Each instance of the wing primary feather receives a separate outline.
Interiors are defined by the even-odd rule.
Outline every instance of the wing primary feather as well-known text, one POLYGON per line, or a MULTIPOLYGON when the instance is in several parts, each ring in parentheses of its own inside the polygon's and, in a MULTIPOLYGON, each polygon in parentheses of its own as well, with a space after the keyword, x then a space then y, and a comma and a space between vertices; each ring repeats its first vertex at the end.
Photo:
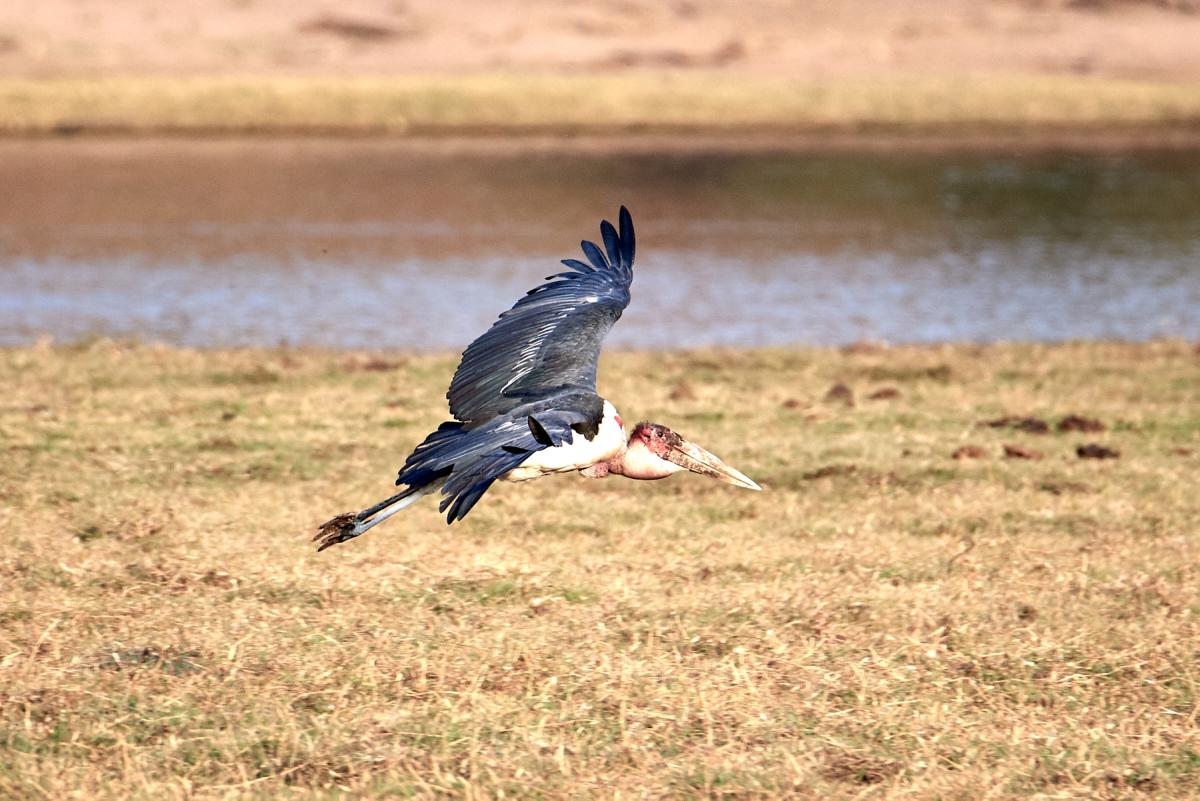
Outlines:
POLYGON ((621 267, 629 273, 633 265, 636 245, 634 230, 630 213, 625 206, 621 206, 619 214, 620 239, 622 254, 621 267))
POLYGON ((584 274, 595 272, 595 268, 577 259, 562 259, 561 263, 581 273, 586 273, 584 274))
POLYGON ((604 255, 597 245, 589 241, 585 240, 581 242, 581 248, 588 259, 598 270, 608 269, 608 264, 604 255))
POLYGON ((620 244, 616 230, 609 221, 603 220, 600 225, 601 233, 609 263, 619 269, 623 266, 621 257, 620 244))

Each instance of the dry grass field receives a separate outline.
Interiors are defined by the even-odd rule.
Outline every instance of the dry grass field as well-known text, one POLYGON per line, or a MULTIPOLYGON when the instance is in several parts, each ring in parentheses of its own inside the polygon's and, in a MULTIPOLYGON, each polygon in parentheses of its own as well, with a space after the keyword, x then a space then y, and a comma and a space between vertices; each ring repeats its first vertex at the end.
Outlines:
POLYGON ((1200 356, 1189 343, 965 346, 609 355, 601 386, 628 417, 665 421, 764 484, 758 495, 685 474, 665 482, 591 481, 573 476, 493 489, 466 521, 447 528, 430 502, 352 542, 317 555, 308 538, 325 518, 385 496, 407 450, 444 416, 443 396, 454 358, 297 350, 192 351, 103 342, 0 350, 0 450, 0 798, 760 797, 901 799, 1104 798, 1186 799, 1200 796, 1200 356), (1101 421, 1104 432, 1057 431, 1071 413, 1101 421), (1121 452, 1118 459, 1079 459, 1075 448, 1091 442, 1121 452), (979 424, 1006 416, 1042 419, 1004 427, 979 424), (826 393, 838 381, 853 390, 854 404, 826 393), (951 458, 973 444, 980 458, 951 458))

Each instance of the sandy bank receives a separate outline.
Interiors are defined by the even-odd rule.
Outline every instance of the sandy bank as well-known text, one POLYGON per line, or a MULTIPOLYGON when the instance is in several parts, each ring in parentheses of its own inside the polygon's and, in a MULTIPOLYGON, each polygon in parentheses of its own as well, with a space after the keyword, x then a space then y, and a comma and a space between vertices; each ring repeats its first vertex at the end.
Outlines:
POLYGON ((704 73, 671 73, 573 76, 523 74, 354 78, 249 77, 231 78, 8 79, 0 81, 0 133, 12 136, 99 134, 456 136, 477 137, 637 137, 660 146, 788 149, 827 146, 1061 146, 1095 148, 1153 145, 1191 146, 1200 141, 1200 86, 1086 77, 1030 76, 858 80, 822 83, 704 73), (687 137, 703 137, 689 146, 687 137))

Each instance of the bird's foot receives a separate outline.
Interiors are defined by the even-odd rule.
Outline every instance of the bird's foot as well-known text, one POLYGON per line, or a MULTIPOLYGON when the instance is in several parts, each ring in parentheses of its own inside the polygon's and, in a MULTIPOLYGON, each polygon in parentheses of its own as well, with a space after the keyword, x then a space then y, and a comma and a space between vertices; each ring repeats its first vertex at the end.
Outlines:
POLYGON ((321 525, 313 540, 319 543, 317 549, 318 553, 331 546, 359 536, 365 529, 360 526, 359 513, 344 513, 334 517, 321 525))

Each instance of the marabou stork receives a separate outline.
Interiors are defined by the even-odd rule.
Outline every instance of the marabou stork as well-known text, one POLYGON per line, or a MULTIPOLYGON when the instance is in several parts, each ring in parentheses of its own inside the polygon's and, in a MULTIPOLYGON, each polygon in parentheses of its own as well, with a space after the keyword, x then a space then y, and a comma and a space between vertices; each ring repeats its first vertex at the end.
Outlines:
POLYGON ((580 243, 587 261, 563 259, 568 271, 551 276, 524 296, 466 349, 447 393, 453 421, 443 423, 410 454, 395 481, 404 490, 360 512, 338 515, 321 526, 315 538, 321 550, 358 536, 430 493, 440 490, 448 524, 465 516, 495 480, 526 481, 548 474, 576 471, 597 479, 611 474, 652 481, 686 469, 752 491, 761 489, 754 481, 663 425, 640 422, 628 437, 616 408, 596 392, 597 363, 603 339, 629 302, 636 239, 630 214, 624 206, 619 213, 619 230, 606 220, 599 225, 604 249, 587 240, 580 243))

